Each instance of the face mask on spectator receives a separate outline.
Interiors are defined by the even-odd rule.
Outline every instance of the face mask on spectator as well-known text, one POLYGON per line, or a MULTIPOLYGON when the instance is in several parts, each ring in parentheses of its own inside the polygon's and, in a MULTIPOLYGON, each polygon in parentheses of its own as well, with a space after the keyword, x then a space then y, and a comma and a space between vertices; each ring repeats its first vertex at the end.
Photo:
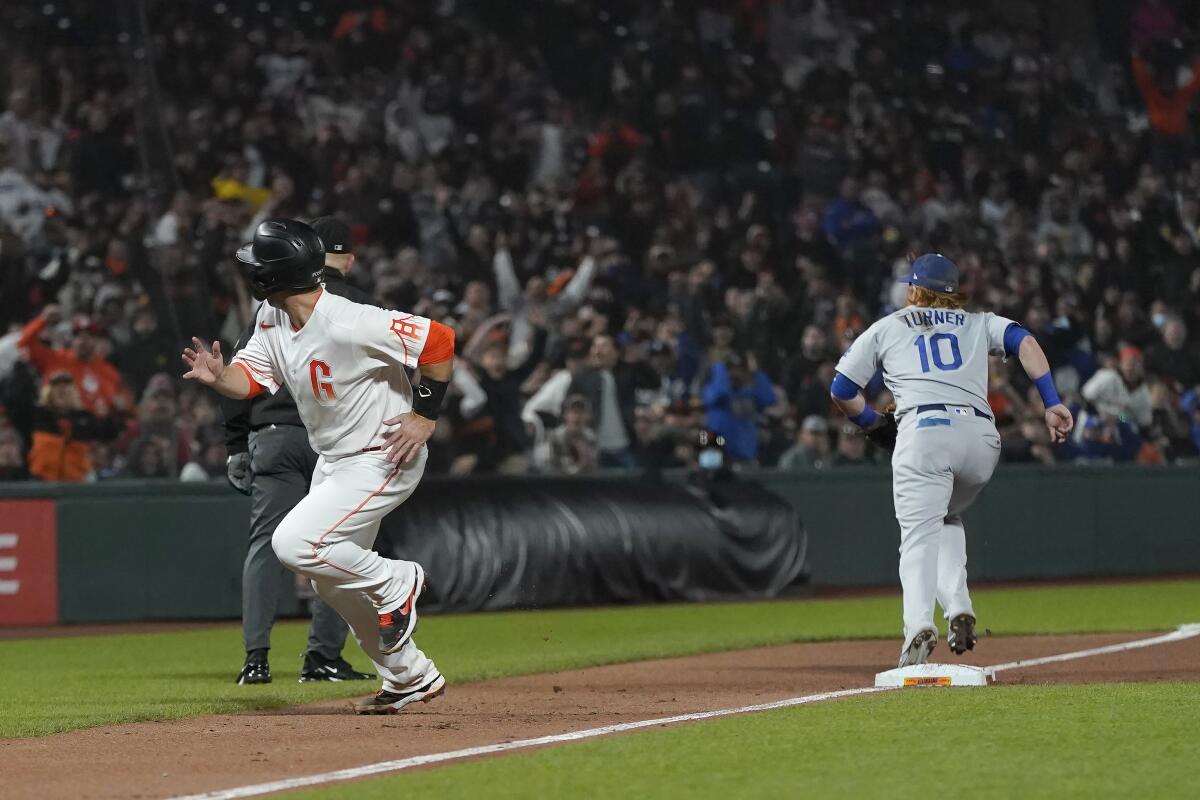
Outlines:
POLYGON ((713 448, 701 450, 698 456, 698 463, 701 469, 713 471, 721 469, 723 465, 723 454, 721 450, 713 448))

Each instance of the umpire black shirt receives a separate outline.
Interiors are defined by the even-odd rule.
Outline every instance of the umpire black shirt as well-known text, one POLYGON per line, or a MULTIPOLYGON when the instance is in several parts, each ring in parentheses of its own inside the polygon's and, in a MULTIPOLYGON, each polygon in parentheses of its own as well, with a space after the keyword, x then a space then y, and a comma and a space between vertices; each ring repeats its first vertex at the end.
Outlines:
MULTIPOLYGON (((285 386, 281 387, 275 394, 263 393, 251 400, 234 400, 222 398, 221 406, 225 422, 225 434, 227 451, 229 455, 248 451, 248 436, 250 432, 271 425, 303 426, 294 401, 285 386)), ((324 282, 325 290, 355 302, 378 307, 384 307, 368 294, 348 283, 342 273, 327 266, 324 271, 324 282)), ((253 334, 256 320, 252 319, 249 325, 235 344, 234 353, 241 349, 253 334)))

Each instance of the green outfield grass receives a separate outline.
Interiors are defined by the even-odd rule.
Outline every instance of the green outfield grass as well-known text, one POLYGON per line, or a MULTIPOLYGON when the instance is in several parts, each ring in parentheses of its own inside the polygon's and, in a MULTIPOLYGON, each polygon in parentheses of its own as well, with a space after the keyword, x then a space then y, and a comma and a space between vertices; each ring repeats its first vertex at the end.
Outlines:
MULTIPOLYGON (((272 663, 277 681, 269 686, 239 687, 232 682, 243 657, 238 627, 159 633, 0 641, 0 738, 40 735, 105 724, 255 710, 368 693, 374 684, 296 684, 305 631, 303 624, 289 623, 276 627, 272 663)), ((722 604, 673 605, 443 616, 424 618, 417 639, 452 681, 461 682, 635 660, 792 642, 900 636, 899 596, 722 604)), ((1196 620, 1200 612, 1200 580, 978 591, 975 598, 981 625, 998 635, 1014 634, 1162 630, 1196 620)), ((346 654, 357 667, 365 668, 366 659, 351 642, 346 654)))
POLYGON ((1200 773, 1194 769, 1195 744, 1200 735, 1200 696, 1194 684, 1120 684, 1052 687, 994 687, 984 690, 907 690, 655 730, 294 793, 287 797, 367 799, 404 797, 475 798, 559 797, 588 798, 881 798, 943 796, 993 798, 1200 797, 1200 773))

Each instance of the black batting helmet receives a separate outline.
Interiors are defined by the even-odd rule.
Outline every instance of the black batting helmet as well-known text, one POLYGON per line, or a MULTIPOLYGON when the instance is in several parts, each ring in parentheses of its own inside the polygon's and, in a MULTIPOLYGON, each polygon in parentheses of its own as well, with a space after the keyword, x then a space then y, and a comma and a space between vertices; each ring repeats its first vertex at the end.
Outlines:
POLYGON ((313 289, 321 283, 324 268, 325 254, 321 238, 310 226, 297 220, 277 218, 264 220, 256 229, 253 241, 237 250, 236 259, 248 266, 254 296, 261 300, 279 291, 313 289))

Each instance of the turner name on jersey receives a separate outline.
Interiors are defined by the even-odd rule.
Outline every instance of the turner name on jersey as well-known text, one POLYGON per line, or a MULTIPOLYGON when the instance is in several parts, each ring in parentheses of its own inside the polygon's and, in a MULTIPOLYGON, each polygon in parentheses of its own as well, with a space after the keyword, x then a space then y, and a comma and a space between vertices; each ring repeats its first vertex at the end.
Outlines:
POLYGON ((966 321, 966 312, 940 309, 913 309, 906 309, 901 318, 909 328, 926 330, 937 325, 946 325, 963 326, 966 321))
POLYGON ((867 385, 879 370, 883 371, 885 384, 895 397, 898 415, 925 404, 950 404, 971 405, 987 413, 988 354, 1004 354, 1004 332, 1016 322, 995 314, 970 312, 954 309, 931 309, 909 306, 877 321, 854 341, 837 366, 837 371, 861 387, 867 385))
POLYGON ((296 331, 285 312, 265 304, 260 307, 254 335, 230 362, 244 369, 253 383, 273 393, 283 384, 291 393, 315 451, 328 458, 345 456, 382 444, 386 433, 382 421, 412 410, 412 387, 405 368, 417 368, 435 323, 426 318, 356 303, 328 292, 322 292, 307 323, 296 331))

